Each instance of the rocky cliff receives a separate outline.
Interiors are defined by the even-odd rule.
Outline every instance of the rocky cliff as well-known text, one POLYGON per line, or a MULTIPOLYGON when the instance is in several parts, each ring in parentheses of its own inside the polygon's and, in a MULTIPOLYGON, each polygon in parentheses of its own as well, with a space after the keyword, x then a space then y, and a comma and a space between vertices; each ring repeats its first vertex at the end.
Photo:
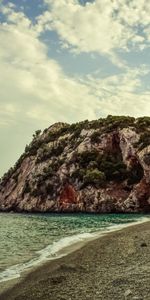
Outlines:
POLYGON ((150 212, 150 118, 147 117, 135 119, 131 117, 121 117, 109 116, 105 119, 101 119, 94 121, 86 121, 70 125, 65 123, 57 123, 51 126, 42 133, 38 131, 34 134, 32 142, 25 149, 25 151, 13 168, 10 169, 2 178, 0 184, 0 211, 57 212, 96 212, 100 213, 111 212, 150 212))

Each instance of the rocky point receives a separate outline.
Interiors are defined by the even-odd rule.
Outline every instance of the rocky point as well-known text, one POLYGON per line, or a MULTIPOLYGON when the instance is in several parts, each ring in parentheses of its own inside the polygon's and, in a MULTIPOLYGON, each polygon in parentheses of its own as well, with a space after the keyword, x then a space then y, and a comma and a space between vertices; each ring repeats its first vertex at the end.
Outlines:
POLYGON ((57 123, 49 127, 42 132, 39 130, 34 134, 32 142, 26 147, 24 153, 17 162, 2 178, 0 184, 0 211, 33 212, 94 212, 98 213, 119 212, 150 212, 150 118, 146 117, 135 119, 131 117, 117 116, 109 116, 106 118, 93 121, 85 121, 70 125, 65 123, 57 123))

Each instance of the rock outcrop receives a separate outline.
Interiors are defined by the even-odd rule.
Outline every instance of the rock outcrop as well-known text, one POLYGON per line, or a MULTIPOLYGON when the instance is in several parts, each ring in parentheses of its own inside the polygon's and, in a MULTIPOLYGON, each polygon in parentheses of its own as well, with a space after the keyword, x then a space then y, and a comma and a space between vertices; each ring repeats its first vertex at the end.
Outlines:
POLYGON ((112 212, 150 212, 150 118, 147 117, 135 119, 130 117, 119 117, 109 116, 105 119, 100 119, 96 121, 86 121, 71 125, 64 123, 57 123, 51 126, 42 133, 38 131, 34 134, 32 142, 25 148, 25 152, 20 158, 14 167, 9 170, 2 178, 0 184, 0 211, 55 212, 95 212, 99 213, 112 212))

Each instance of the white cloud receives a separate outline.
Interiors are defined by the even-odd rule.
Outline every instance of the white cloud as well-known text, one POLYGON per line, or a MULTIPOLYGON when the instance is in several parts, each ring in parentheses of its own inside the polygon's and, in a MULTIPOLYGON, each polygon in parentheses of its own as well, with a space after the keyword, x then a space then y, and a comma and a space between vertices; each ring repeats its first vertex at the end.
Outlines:
POLYGON ((127 71, 118 75, 109 76, 103 79, 96 79, 89 75, 86 84, 91 87, 91 91, 99 100, 102 114, 105 116, 109 114, 118 115, 129 115, 137 117, 141 116, 150 115, 150 101, 149 103, 150 95, 150 89, 143 92, 142 89, 142 77, 150 72, 144 65, 143 68, 127 69, 127 71))
MULTIPOLYGON (((139 76, 147 72, 146 68, 131 70, 127 68, 120 75, 108 77, 104 79, 96 79, 90 76, 85 79, 68 77, 57 62, 49 58, 47 54, 47 47, 39 38, 39 31, 23 13, 13 11, 14 7, 10 5, 3 7, 3 12, 7 17, 7 23, 0 24, 0 38, 1 42, 0 53, 0 68, 3 75, 0 80, 0 102, 8 104, 3 106, 0 113, 2 122, 0 126, 5 125, 12 121, 17 122, 21 119, 26 123, 30 119, 38 123, 38 127, 43 127, 60 120, 72 122, 89 118, 93 119, 100 115, 113 114, 130 114, 134 115, 147 114, 150 112, 150 106, 148 103, 149 92, 142 94, 138 93, 137 89, 141 87, 141 80, 139 76)), ((68 4, 73 13, 82 11, 84 8, 72 1, 68 4)), ((89 8, 93 9, 93 5, 91 4, 86 7, 89 17, 89 22, 93 22, 89 8)), ((60 8, 60 4, 65 6, 67 0, 56 2, 55 8, 60 8)), ((110 16, 110 8, 106 7, 103 13, 110 16)), ((82 33, 82 25, 85 22, 84 17, 80 22, 82 33)), ((94 9, 96 9, 99 2, 97 1, 94 9)), ((98 10, 102 10, 101 5, 98 10)), ((71 22, 70 17, 67 22, 71 22)), ((82 13, 79 17, 82 19, 82 13)), ((75 23, 78 24, 78 18, 75 23)))
POLYGON ((87 117, 91 119, 96 117, 96 108, 99 101, 92 96, 88 87, 80 83, 75 79, 67 77, 57 62, 47 57, 47 48, 38 38, 37 32, 28 19, 23 13, 17 13, 13 11, 13 8, 8 8, 6 6, 4 11, 7 15, 7 23, 0 25, 0 38, 1 42, 0 53, 0 68, 3 75, 0 80, 0 98, 3 103, 12 103, 12 105, 17 106, 19 111, 14 111, 14 119, 20 118, 20 112, 24 119, 33 118, 31 119, 39 120, 42 126, 48 124, 57 120, 70 121, 80 120, 87 117))
POLYGON ((96 0, 91 3, 87 3, 84 7, 76 0, 61 0, 57 1, 49 0, 45 0, 45 2, 49 8, 49 12, 38 18, 40 31, 47 29, 52 30, 56 30, 62 40, 66 46, 70 47, 70 50, 78 53, 81 52, 95 52, 109 56, 114 63, 123 66, 117 57, 115 50, 120 49, 127 51, 134 47, 139 50, 143 48, 148 41, 148 38, 140 33, 140 27, 150 25, 150 3, 146 0, 133 0, 129 1, 123 0, 96 0))

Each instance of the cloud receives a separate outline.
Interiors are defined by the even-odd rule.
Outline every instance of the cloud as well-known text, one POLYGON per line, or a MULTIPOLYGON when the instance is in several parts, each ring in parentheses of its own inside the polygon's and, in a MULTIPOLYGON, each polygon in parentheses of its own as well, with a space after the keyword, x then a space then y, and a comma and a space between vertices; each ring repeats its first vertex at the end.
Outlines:
POLYGON ((56 30, 60 37, 66 48, 66 45, 72 51, 77 53, 84 52, 88 53, 95 52, 106 55, 116 64, 121 67, 125 66, 125 62, 121 62, 115 51, 120 48, 123 51, 129 51, 134 48, 141 50, 145 47, 149 45, 149 41, 148 36, 143 31, 143 29, 150 25, 150 3, 146 0, 131 0, 130 2, 125 0, 96 0, 91 3, 87 2, 85 6, 80 5, 77 0, 61 0, 57 1, 49 0, 45 0, 45 2, 49 8, 49 12, 46 13, 38 18, 39 31, 46 30, 56 30))
MULTIPOLYGON (((49 58, 47 46, 39 39, 39 28, 28 19, 24 13, 15 11, 14 5, 2 6, 1 10, 7 19, 7 22, 0 24, 0 38, 1 42, 0 53, 0 68, 3 75, 0 80, 0 99, 4 104, 0 112, 1 120, 0 127, 13 122, 18 123, 22 120, 27 123, 30 119, 36 124, 40 123, 40 127, 46 126, 56 121, 63 121, 72 122, 85 119, 93 119, 101 115, 112 114, 130 114, 134 115, 147 114, 149 111, 149 106, 145 103, 148 101, 149 91, 141 94, 138 91, 142 85, 142 80, 141 76, 146 74, 146 68, 135 69, 131 70, 127 67, 121 74, 114 76, 109 76, 104 79, 89 76, 82 78, 68 77, 57 62, 49 58), (143 104, 147 107, 141 111, 143 104)), ((78 23, 80 24, 81 32, 81 37, 83 34, 82 29, 87 23, 96 22, 92 20, 91 9, 94 10, 94 16, 98 23, 97 10, 99 6, 99 12, 110 17, 111 7, 106 6, 103 10, 98 0, 94 4, 90 4, 83 7, 73 1, 61 0, 53 6, 53 10, 57 8, 57 17, 62 15, 62 22, 65 18, 64 26, 68 26, 72 33, 72 17, 77 26, 76 34, 79 30, 78 23), (66 9, 66 2, 72 14, 67 17, 60 8, 66 9), (84 16, 84 9, 88 9, 87 10, 84 16)), ((90 24, 81 46, 87 42, 89 42, 92 48, 95 44, 87 40, 90 24)), ((106 17, 104 29, 111 25, 106 17)), ((109 46, 102 48, 107 51, 111 50, 109 46)), ((112 36, 110 33, 105 45, 112 36)), ((102 44, 98 41, 98 47, 103 47, 102 44)), ((58 21, 58 26, 62 23, 58 21)), ((107 5, 110 2, 106 1, 107 5)), ((68 14, 68 9, 65 13, 68 14)), ((55 17, 53 21, 55 24, 55 17)))
POLYGON ((105 116, 109 114, 116 115, 130 115, 136 117, 150 115, 150 104, 149 100, 150 96, 150 90, 143 90, 143 78, 146 74, 149 75, 149 69, 144 66, 141 68, 129 69, 125 72, 115 75, 109 76, 103 79, 93 78, 92 76, 88 76, 86 83, 91 89, 91 93, 95 95, 99 99, 102 115, 105 116))
MULTIPOLYGON (((11 117, 14 117, 15 122, 20 119, 20 114, 26 122, 29 118, 36 121, 40 121, 41 125, 45 126, 58 120, 69 121, 73 121, 85 118, 95 118, 98 102, 90 92, 89 88, 85 85, 81 83, 76 79, 67 77, 60 66, 56 61, 49 58, 47 54, 47 48, 43 42, 39 39, 38 34, 31 22, 22 12, 15 12, 13 7, 3 7, 3 12, 7 17, 7 22, 0 25, 0 38, 1 42, 0 53, 0 68, 3 75, 0 80, 0 98, 3 103, 11 103, 12 107, 17 107, 18 111, 14 110, 11 117)), ((7 122, 10 120, 9 114, 7 122)), ((3 111, 7 111, 6 110, 3 106, 3 111)))

